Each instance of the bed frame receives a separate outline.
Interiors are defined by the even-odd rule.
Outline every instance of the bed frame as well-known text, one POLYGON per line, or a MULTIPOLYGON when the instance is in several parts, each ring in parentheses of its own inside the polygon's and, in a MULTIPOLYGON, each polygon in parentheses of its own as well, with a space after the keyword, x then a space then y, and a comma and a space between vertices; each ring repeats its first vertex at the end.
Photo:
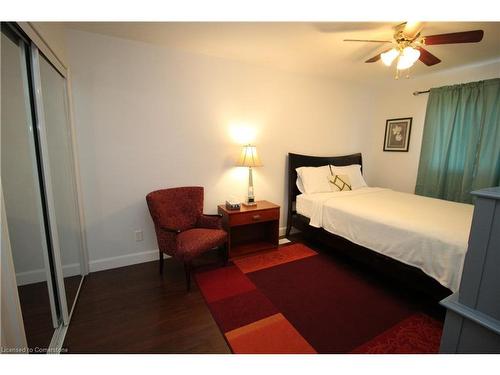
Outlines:
POLYGON ((332 234, 321 228, 315 228, 309 225, 309 218, 296 212, 296 196, 301 194, 296 185, 297 174, 296 168, 304 166, 316 167, 329 164, 340 166, 345 166, 358 163, 362 167, 362 157, 361 153, 342 156, 320 157, 288 153, 288 208, 286 234, 288 237, 292 227, 299 230, 311 238, 320 242, 340 254, 363 264, 400 284, 422 293, 434 299, 439 300, 451 294, 451 291, 416 267, 410 266, 391 258, 356 244, 342 237, 332 234))

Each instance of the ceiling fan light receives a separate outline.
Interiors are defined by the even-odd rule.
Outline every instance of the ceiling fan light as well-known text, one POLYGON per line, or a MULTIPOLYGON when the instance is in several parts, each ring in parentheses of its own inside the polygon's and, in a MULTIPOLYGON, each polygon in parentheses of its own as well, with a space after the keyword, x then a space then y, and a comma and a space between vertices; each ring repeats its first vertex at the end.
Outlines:
POLYGON ((398 57, 399 53, 399 52, 396 48, 392 48, 392 49, 386 52, 381 54, 381 59, 385 66, 390 66, 394 60, 398 57))
POLYGON ((413 63, 410 59, 403 55, 401 55, 398 60, 397 67, 398 70, 404 70, 410 68, 413 64, 413 63))
POLYGON ((420 51, 411 47, 408 47, 404 48, 402 53, 398 60, 397 69, 400 70, 404 70, 409 68, 419 59, 420 55, 420 51))
POLYGON ((412 64, 416 62, 419 58, 420 56, 420 52, 419 50, 412 47, 407 47, 403 49, 403 54, 408 60, 412 62, 412 64))

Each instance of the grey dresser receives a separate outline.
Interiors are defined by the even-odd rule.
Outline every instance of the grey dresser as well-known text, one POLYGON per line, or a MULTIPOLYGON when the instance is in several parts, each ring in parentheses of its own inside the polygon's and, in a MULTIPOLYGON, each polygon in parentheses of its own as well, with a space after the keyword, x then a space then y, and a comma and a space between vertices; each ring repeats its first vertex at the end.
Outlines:
POLYGON ((447 313, 440 348, 440 353, 500 353, 500 187, 495 187, 472 192, 476 198, 474 212, 467 253, 465 258, 463 272, 459 292, 452 295, 441 301, 441 304, 447 308, 447 313))

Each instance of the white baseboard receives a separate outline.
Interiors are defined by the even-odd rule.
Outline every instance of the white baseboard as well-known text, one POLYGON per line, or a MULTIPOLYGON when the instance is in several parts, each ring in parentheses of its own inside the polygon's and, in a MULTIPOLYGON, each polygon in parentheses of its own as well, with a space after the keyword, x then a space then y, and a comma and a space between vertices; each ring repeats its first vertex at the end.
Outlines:
POLYGON ((279 235, 280 237, 285 235, 286 231, 286 227, 280 227, 279 230, 279 235))
POLYGON ((136 264, 152 261, 159 259, 159 253, 158 248, 154 250, 146 251, 142 252, 123 255, 114 257, 106 258, 95 260, 91 260, 89 266, 90 272, 94 272, 136 264))
MULTIPOLYGON (((128 254, 119 256, 89 261, 89 268, 90 272, 94 272, 104 270, 142 263, 157 260, 159 257, 158 249, 137 253, 128 254)), ((19 286, 46 281, 46 273, 45 269, 37 269, 31 271, 21 272, 16 274, 17 285, 19 286)), ((64 277, 67 277, 81 274, 80 264, 75 263, 63 266, 63 273, 64 277)), ((165 257, 169 257, 166 254, 165 257)))
MULTIPOLYGON (((20 286, 41 282, 46 280, 47 275, 45 268, 35 270, 17 273, 16 274, 17 285, 20 286)), ((68 277, 77 275, 81 274, 80 263, 72 263, 74 264, 63 265, 63 273, 64 277, 68 277)))

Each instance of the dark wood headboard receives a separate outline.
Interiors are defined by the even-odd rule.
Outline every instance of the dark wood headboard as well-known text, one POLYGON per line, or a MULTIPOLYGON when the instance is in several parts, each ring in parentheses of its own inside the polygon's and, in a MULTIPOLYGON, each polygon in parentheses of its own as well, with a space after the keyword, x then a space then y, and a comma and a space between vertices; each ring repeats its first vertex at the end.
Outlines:
POLYGON ((330 164, 337 166, 345 166, 354 164, 358 164, 362 166, 362 157, 361 153, 341 156, 333 156, 327 157, 303 155, 299 154, 289 153, 288 156, 288 217, 287 228, 290 224, 292 215, 295 213, 295 203, 297 194, 301 194, 296 185, 297 174, 296 169, 297 168, 305 166, 317 167, 330 164))

